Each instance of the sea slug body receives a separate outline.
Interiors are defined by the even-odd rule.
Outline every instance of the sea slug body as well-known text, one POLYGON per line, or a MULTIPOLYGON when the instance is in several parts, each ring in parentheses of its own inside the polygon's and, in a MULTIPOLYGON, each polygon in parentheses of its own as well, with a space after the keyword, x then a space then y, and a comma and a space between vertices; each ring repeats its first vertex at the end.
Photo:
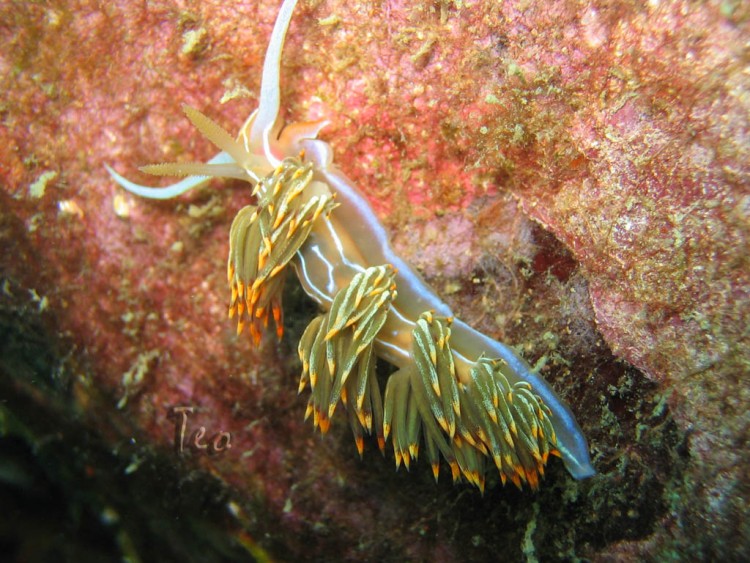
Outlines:
POLYGON ((339 404, 343 405, 361 456, 364 434, 374 434, 382 451, 390 440, 398 467, 417 458, 421 443, 437 479, 441 455, 449 464, 454 480, 462 478, 484 490, 486 461, 493 461, 504 484, 508 479, 520 488, 525 483, 536 489, 550 455, 560 456, 569 472, 578 479, 594 475, 586 441, 571 412, 550 387, 510 347, 486 337, 459 320, 410 266, 392 251, 387 234, 363 196, 335 166, 330 146, 316 137, 326 122, 283 124, 280 118, 280 66, 283 43, 297 0, 283 0, 264 62, 259 106, 235 138, 197 110, 185 108, 188 119, 222 151, 207 163, 162 164, 143 167, 149 173, 188 177, 167 188, 152 188, 132 183, 107 167, 120 186, 143 197, 163 199, 177 196, 213 177, 239 178, 252 184, 256 203, 242 209, 232 223, 227 271, 231 294, 229 316, 237 318, 238 333, 247 328, 256 344, 272 318, 279 338, 283 330, 281 291, 289 271, 294 271, 305 292, 326 311, 311 321, 298 346, 302 369, 299 390, 312 389, 306 414, 325 433, 339 404), (388 379, 383 393, 375 373, 375 358, 383 359, 398 368, 388 379))

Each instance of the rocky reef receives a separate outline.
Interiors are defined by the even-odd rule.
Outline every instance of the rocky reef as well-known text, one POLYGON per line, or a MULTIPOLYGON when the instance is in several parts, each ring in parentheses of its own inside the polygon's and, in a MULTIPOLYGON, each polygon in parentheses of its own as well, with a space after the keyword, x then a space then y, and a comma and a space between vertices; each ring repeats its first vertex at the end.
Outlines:
POLYGON ((284 49, 282 105, 293 119, 330 119, 322 135, 334 148, 338 164, 369 198, 398 247, 464 320, 519 349, 569 403, 589 440, 598 476, 577 483, 553 460, 537 494, 491 483, 484 495, 442 473, 437 486, 424 460, 401 472, 368 441, 360 461, 343 418, 323 438, 302 421, 307 397, 297 395, 296 342, 316 309, 291 283, 284 297, 287 333, 280 344, 267 337, 258 348, 226 321, 228 225, 251 197, 245 184, 219 181, 175 201, 143 201, 117 188, 103 168, 106 163, 146 183, 135 168, 151 162, 204 160, 213 150, 180 113, 188 103, 235 132, 256 105, 261 66, 278 3, 152 2, 7 3, 0 8, 2 98, 0 102, 0 350, 0 497, 6 510, 0 541, 26 560, 62 553, 137 558, 312 559, 485 560, 504 554, 509 559, 736 559, 749 551, 748 351, 750 318, 750 82, 747 69, 750 8, 740 1, 691 2, 451 1, 367 3, 301 0, 284 49))

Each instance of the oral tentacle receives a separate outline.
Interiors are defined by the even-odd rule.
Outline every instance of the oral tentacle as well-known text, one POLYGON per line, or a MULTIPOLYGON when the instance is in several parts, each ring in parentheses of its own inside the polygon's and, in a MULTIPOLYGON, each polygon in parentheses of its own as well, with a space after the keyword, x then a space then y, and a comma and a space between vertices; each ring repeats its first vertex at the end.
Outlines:
MULTIPOLYGON (((108 165, 105 164, 105 168, 116 183, 124 189, 131 193, 147 199, 163 200, 175 198, 193 189, 204 185, 212 178, 208 175, 202 176, 190 176, 178 182, 171 185, 162 187, 141 185, 131 181, 121 175, 108 165)), ((222 151, 209 160, 206 165, 223 165, 236 163, 227 153, 222 151)))
POLYGON ((273 167, 280 165, 280 159, 274 151, 273 142, 275 138, 273 131, 279 118, 280 102, 280 73, 282 54, 285 37, 298 0, 284 0, 280 8, 271 36, 265 58, 263 67, 259 105, 256 116, 249 133, 249 142, 252 149, 262 147, 263 155, 273 167))

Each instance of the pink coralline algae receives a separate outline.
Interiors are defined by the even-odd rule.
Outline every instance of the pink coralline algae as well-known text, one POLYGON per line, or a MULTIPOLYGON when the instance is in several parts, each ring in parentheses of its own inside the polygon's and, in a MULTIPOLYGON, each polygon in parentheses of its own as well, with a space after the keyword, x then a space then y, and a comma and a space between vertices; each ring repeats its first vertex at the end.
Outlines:
MULTIPOLYGON (((750 32, 750 11, 741 2, 455 2, 375 4, 331 1, 300 2, 285 49, 281 96, 291 119, 331 119, 324 133, 342 170, 364 191, 403 253, 462 317, 492 336, 515 344, 570 404, 590 441, 597 478, 575 483, 553 466, 536 496, 490 487, 484 495, 450 486, 447 474, 435 486, 424 467, 400 474, 368 443, 361 463, 353 451, 343 419, 322 439, 303 424, 305 399, 295 394, 299 371, 292 339, 255 348, 226 321, 226 261, 228 224, 250 196, 243 186, 219 182, 175 202, 140 201, 113 185, 103 165, 134 172, 142 163, 204 160, 212 150, 182 116, 181 104, 198 108, 234 132, 257 104, 260 66, 279 3, 113 3, 11 3, 0 8, 4 88, 0 152, 3 312, 12 311, 17 339, 42 337, 25 319, 39 317, 51 343, 66 351, 67 407, 53 411, 80 422, 106 444, 137 443, 128 475, 144 471, 134 459, 173 460, 178 476, 198 470, 222 484, 228 512, 227 540, 258 554, 297 557, 479 559, 504 551, 510 558, 731 557, 750 549, 747 512, 747 360, 749 316, 750 114, 746 45, 750 32), (187 453, 175 453, 175 406, 194 406, 187 423, 187 453), (216 438, 214 453, 195 447, 216 438), (231 433, 231 448, 223 450, 222 432, 231 433)), ((47 390, 4 358, 1 383, 45 410, 47 390)), ((299 295, 286 306, 287 333, 298 336, 315 312, 299 295)))

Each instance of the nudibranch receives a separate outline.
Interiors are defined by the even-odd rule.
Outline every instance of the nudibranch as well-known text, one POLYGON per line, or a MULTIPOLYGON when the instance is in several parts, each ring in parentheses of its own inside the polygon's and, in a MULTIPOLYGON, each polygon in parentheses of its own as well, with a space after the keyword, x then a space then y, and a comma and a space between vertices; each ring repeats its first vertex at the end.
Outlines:
POLYGON ((299 391, 311 389, 306 415, 325 434, 339 403, 345 411, 361 457, 364 434, 375 435, 382 452, 390 440, 397 468, 417 459, 421 443, 437 480, 441 455, 448 462, 454 481, 462 478, 484 490, 486 464, 492 460, 502 480, 536 489, 550 455, 560 456, 571 475, 580 479, 594 475, 585 438, 571 412, 551 388, 511 348, 484 335, 457 319, 414 269, 393 252, 386 233, 365 198, 334 164, 331 146, 316 137, 327 122, 303 122, 284 125, 280 117, 280 70, 282 47, 297 0, 284 0, 271 36, 263 68, 259 106, 242 127, 236 139, 196 109, 184 108, 195 127, 222 151, 206 163, 148 165, 142 170, 157 175, 187 176, 182 181, 164 188, 140 186, 107 168, 117 183, 128 191, 147 198, 163 199, 175 197, 215 177, 242 179, 251 184, 256 204, 242 208, 231 225, 227 274, 231 292, 230 317, 236 317, 238 334, 246 328, 257 345, 272 317, 279 339, 283 331, 281 292, 288 273, 293 270, 306 293, 325 311, 309 324, 297 347, 302 365, 299 391), (374 367, 379 357, 396 367, 382 390, 374 367))

